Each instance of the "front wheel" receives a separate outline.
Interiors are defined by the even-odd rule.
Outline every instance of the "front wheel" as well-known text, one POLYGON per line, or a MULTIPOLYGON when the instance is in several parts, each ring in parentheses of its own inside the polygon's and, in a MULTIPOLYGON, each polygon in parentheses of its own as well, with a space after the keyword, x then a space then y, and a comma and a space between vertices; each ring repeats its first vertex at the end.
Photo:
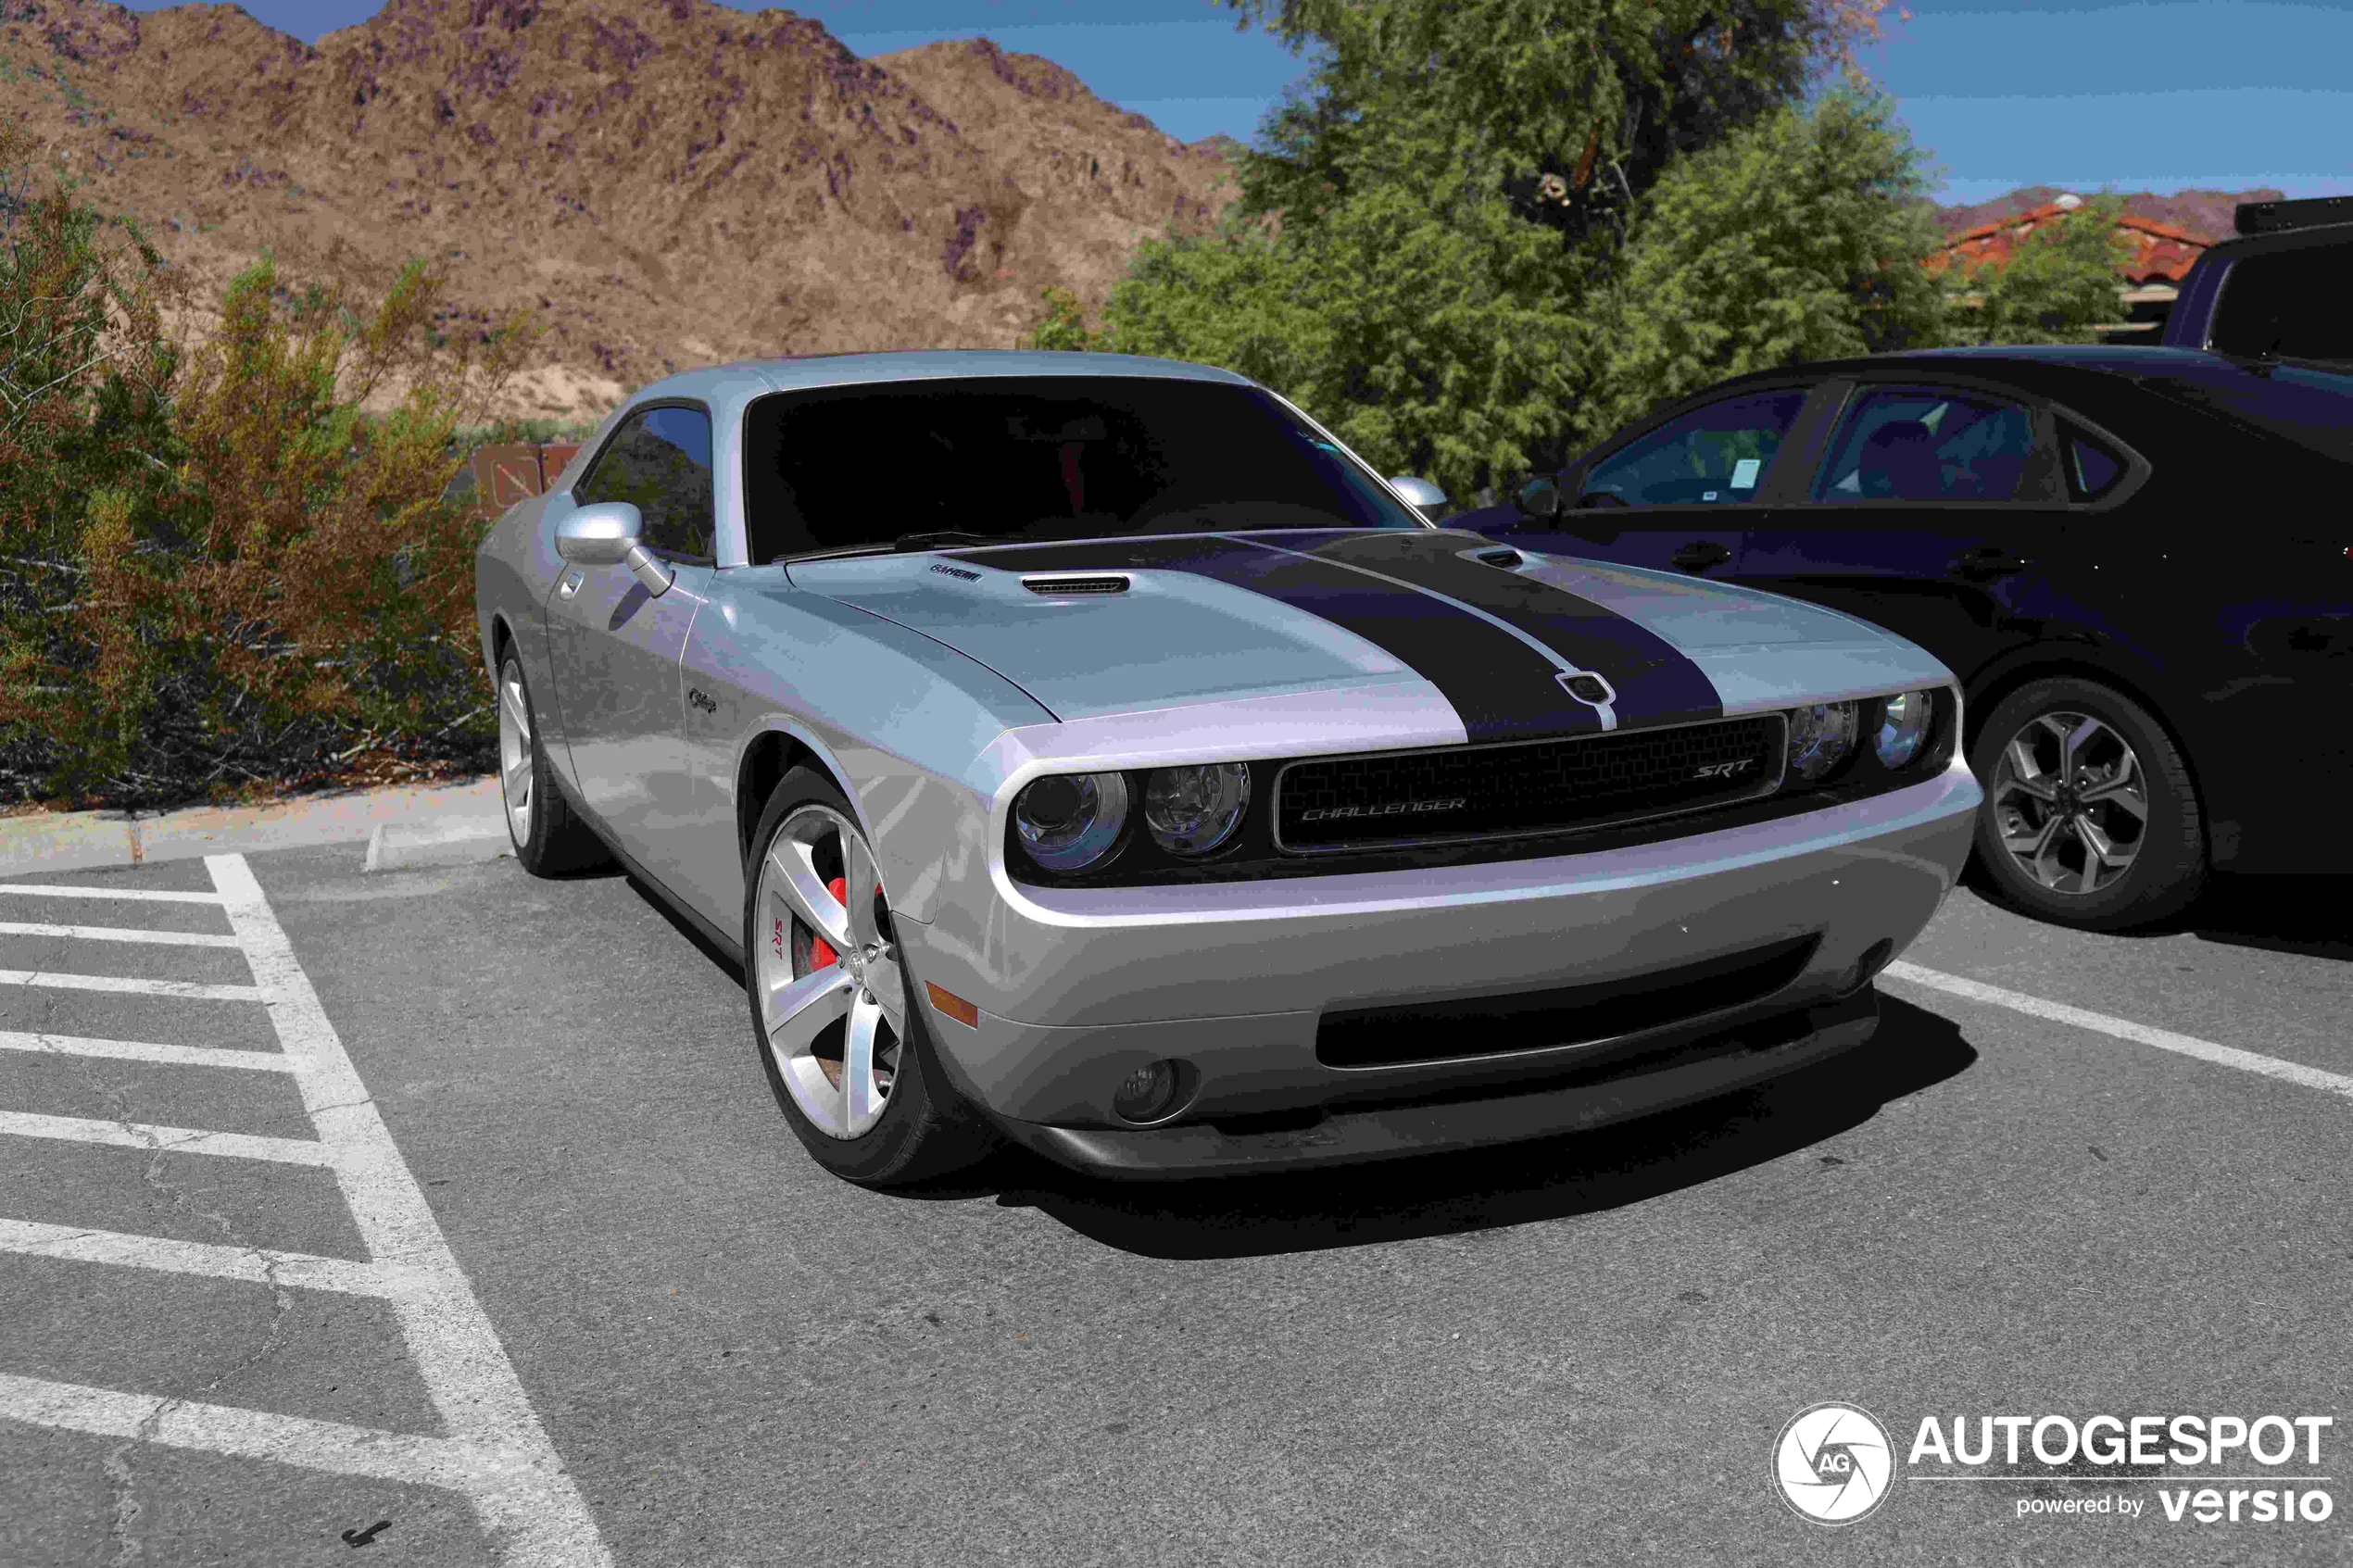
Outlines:
POLYGON ((2160 724, 2141 706, 2106 685, 2075 676, 2034 680, 2005 698, 1985 719, 1969 760, 1987 795, 1977 829, 1977 854, 1998 889, 2015 906, 2049 922, 2085 930, 2117 930, 2156 922, 2181 910, 2199 894, 2208 866, 2202 811, 2186 763, 2160 724))
POLYGON ((844 1179, 873 1187, 907 1186, 975 1161, 988 1143, 940 1072, 912 990, 870 846, 842 794, 813 770, 793 769, 774 792, 754 834, 746 881, 745 970, 756 1048, 784 1115, 819 1164, 844 1179))
POLYGON ((602 843, 573 809, 554 779, 520 659, 510 649, 501 661, 497 679, 498 738, 501 786, 505 818, 519 862, 533 875, 547 878, 601 864, 610 858, 602 843))

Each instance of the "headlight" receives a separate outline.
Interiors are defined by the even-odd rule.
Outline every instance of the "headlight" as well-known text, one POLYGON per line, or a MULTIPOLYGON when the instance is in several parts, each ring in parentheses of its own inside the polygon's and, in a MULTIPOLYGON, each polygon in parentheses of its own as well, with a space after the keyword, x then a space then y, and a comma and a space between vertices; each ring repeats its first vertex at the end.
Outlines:
POLYGON ((1028 784, 1014 799, 1012 813, 1015 830, 1025 849, 1040 867, 1058 872, 1078 871, 1101 859, 1115 847, 1128 812, 1128 791, 1124 776, 1117 772, 1047 776, 1028 784))
POLYGON ((1250 773, 1246 764, 1227 763, 1158 769, 1148 775, 1144 788, 1143 820, 1154 841, 1171 853, 1186 856, 1207 855, 1229 840, 1242 822, 1250 799, 1250 773))
POLYGON ((1853 751, 1859 726, 1858 705, 1851 701, 1799 708, 1789 711, 1788 771, 1805 783, 1818 782, 1837 769, 1853 751))
POLYGON ((1890 696, 1883 704, 1881 720, 1874 741, 1879 762, 1891 770, 1903 768, 1919 755, 1930 733, 1933 710, 1933 694, 1924 691, 1911 691, 1890 696))

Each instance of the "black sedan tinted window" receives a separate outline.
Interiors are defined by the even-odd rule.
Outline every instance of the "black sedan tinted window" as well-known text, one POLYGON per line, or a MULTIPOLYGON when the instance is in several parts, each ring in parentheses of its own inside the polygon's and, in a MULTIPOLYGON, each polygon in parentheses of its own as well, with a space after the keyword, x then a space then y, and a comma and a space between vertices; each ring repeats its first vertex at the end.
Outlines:
POLYGON ((2353 241, 2249 255, 2232 263, 2210 328, 2210 345, 2220 352, 2246 355, 2273 355, 2353 363, 2353 241))
POLYGON ((1582 482, 1578 505, 1590 507, 1723 504, 1754 500, 1807 395, 1804 389, 1790 389, 1732 397, 1689 413, 1599 460, 1582 482))
POLYGON ((2015 496, 2032 445, 2032 423, 2026 409, 2014 404, 1930 386, 1873 389, 1859 398, 1850 409, 1831 447, 1832 457, 1816 481, 1815 499, 1827 501, 2008 501, 2015 496))
POLYGON ((1424 526, 1371 476, 1272 397, 1254 388, 1170 377, 1000 377, 833 387, 772 395, 750 405, 745 425, 749 558, 757 563, 807 551, 887 544, 909 534, 950 531, 1006 539, 1059 539, 1239 530, 1424 526))

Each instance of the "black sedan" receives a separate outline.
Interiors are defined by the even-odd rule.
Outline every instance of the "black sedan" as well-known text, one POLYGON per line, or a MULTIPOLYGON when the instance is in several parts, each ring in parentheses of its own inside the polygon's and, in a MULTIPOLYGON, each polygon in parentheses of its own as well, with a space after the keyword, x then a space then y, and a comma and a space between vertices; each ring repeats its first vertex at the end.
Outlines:
POLYGON ((2028 912, 2082 929, 2114 929, 2158 920, 2190 904, 2208 872, 2353 872, 2353 373, 2318 364, 2152 347, 2055 346, 1937 351, 1804 365, 1729 381, 1615 435, 1554 477, 1532 480, 1512 503, 1451 520, 1528 549, 1754 586, 1843 610, 1921 644, 1964 680, 1969 759, 1987 793, 1977 851, 2000 891, 2028 912))

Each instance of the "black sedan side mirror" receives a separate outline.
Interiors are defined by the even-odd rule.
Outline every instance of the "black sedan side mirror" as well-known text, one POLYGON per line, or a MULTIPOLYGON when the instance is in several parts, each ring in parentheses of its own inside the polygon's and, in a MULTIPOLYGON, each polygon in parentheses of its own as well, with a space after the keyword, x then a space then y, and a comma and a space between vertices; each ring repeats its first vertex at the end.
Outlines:
POLYGON ((1556 481, 1550 477, 1539 477, 1529 480, 1513 496, 1514 507, 1524 518, 1531 520, 1548 520, 1556 517, 1563 508, 1562 495, 1556 481))

